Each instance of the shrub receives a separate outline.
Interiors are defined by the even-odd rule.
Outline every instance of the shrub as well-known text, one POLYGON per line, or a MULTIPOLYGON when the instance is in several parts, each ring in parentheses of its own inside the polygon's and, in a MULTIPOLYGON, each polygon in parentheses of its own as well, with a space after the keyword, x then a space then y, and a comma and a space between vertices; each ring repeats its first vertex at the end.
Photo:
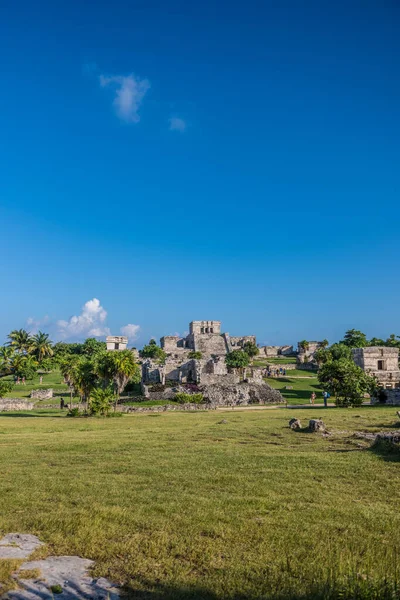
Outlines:
POLYGON ((82 414, 77 406, 73 408, 69 409, 68 414, 67 412, 67 417, 78 417, 82 415, 82 414))
POLYGON ((0 398, 4 396, 4 395, 12 390, 13 386, 12 382, 7 380, 0 380, 0 398))
POLYGON ((194 394, 190 394, 182 392, 179 392, 175 395, 174 400, 181 404, 186 404, 191 403, 196 404, 200 404, 204 402, 204 399, 203 394, 199 393, 194 394))
POLYGON ((188 353, 188 358, 193 359, 200 360, 202 357, 202 353, 199 351, 192 351, 188 353))
POLYGON ((108 388, 104 389, 100 388, 96 388, 92 393, 90 399, 90 414, 93 415, 107 416, 110 412, 114 398, 114 396, 112 388, 108 388))

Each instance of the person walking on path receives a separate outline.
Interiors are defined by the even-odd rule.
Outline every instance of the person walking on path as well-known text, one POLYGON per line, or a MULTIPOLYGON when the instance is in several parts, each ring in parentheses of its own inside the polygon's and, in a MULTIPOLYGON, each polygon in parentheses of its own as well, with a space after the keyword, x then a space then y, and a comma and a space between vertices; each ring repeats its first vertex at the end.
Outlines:
POLYGON ((323 390, 323 394, 324 406, 327 407, 328 401, 327 403, 329 395, 328 392, 324 391, 323 390))
POLYGON ((312 392, 310 399, 310 404, 314 405, 316 396, 315 392, 312 392))

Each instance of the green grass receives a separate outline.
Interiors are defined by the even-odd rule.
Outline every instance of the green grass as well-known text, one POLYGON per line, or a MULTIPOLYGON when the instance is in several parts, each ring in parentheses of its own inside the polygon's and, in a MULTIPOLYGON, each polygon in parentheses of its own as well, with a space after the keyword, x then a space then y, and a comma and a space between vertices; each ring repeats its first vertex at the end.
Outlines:
MULTIPOLYGON (((303 404, 309 402, 312 392, 316 393, 315 404, 323 404, 322 389, 316 377, 306 377, 301 379, 288 377, 268 378, 265 381, 274 388, 279 390, 289 404, 303 404), (287 386, 294 388, 292 389, 286 389, 287 386)), ((333 398, 328 401, 332 402, 333 398)), ((291 371, 287 373, 292 373, 291 371)))
POLYGON ((399 456, 370 450, 368 443, 353 437, 353 432, 396 428, 395 409, 383 407, 349 409, 317 409, 331 431, 330 436, 290 431, 287 425, 290 417, 299 416, 304 423, 317 412, 307 408, 299 412, 281 408, 272 410, 124 415, 121 419, 69 419, 52 410, 0 415, 0 532, 24 532, 38 535, 54 554, 78 555, 96 560, 94 576, 104 576, 121 583, 132 597, 146 599, 257 599, 356 598, 361 599, 398 598, 400 533, 399 490, 400 481, 399 456))
MULTIPOLYGON (((6 394, 5 397, 20 398, 29 398, 29 395, 32 389, 39 389, 53 388, 55 394, 64 396, 69 398, 68 386, 63 383, 63 378, 59 370, 55 370, 51 372, 43 374, 43 383, 40 385, 39 379, 40 375, 37 374, 32 380, 28 380, 25 385, 20 384, 13 387, 12 391, 6 394)), ((14 377, 10 375, 3 378, 6 380, 14 381, 14 377)), ((46 403, 50 403, 48 400, 46 403)), ((59 398, 57 402, 59 403, 59 398)))
POLYGON ((253 362, 254 366, 265 366, 269 364, 295 364, 296 362, 296 358, 294 357, 256 357, 253 362))

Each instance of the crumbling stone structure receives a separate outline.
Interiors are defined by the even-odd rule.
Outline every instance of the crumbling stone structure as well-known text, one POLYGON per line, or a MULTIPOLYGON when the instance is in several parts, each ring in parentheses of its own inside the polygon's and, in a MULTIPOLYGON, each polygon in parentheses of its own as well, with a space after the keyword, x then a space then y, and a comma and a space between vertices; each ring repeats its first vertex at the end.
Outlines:
POLYGON ((293 346, 287 345, 283 346, 265 346, 259 347, 261 357, 271 357, 286 356, 294 354, 293 346))
POLYGON ((0 398, 0 412, 18 411, 25 410, 32 410, 34 406, 33 402, 29 402, 19 398, 0 398))
POLYGON ((191 351, 200 351, 205 357, 216 356, 223 356, 235 349, 242 348, 246 342, 256 343, 256 338, 254 335, 244 336, 231 336, 227 333, 221 333, 221 321, 192 321, 189 325, 189 333, 186 337, 174 336, 163 336, 160 341, 162 347, 166 353, 179 355, 186 354, 191 351))
POLYGON ((279 403, 284 401, 282 396, 262 380, 262 369, 249 367, 246 373, 229 372, 225 360, 226 354, 236 349, 242 348, 247 341, 256 344, 256 336, 231 336, 227 333, 221 333, 221 321, 194 321, 190 323, 190 331, 186 337, 174 336, 165 336, 160 340, 162 349, 168 354, 164 364, 159 364, 151 359, 144 360, 142 364, 142 390, 145 395, 153 394, 148 389, 158 383, 163 388, 160 392, 162 398, 172 398, 180 387, 190 383, 196 387, 212 405, 230 404, 234 405, 247 404, 252 402, 261 403, 279 403), (201 359, 189 358, 192 351, 201 352, 201 359))
POLYGON ((302 347, 300 342, 298 342, 298 347, 297 360, 298 364, 315 363, 314 356, 316 351, 325 346, 324 345, 323 342, 317 341, 309 341, 307 350, 302 347))
POLYGON ((106 339, 107 350, 125 350, 127 347, 128 342, 128 338, 124 336, 107 336, 106 339))
POLYGON ((44 400, 53 398, 53 391, 52 387, 47 389, 41 389, 31 390, 30 394, 30 398, 33 398, 39 400, 44 400))
POLYGON ((366 372, 377 379, 379 386, 385 389, 392 389, 400 387, 399 351, 398 348, 372 346, 370 347, 352 349, 352 355, 354 362, 366 372))

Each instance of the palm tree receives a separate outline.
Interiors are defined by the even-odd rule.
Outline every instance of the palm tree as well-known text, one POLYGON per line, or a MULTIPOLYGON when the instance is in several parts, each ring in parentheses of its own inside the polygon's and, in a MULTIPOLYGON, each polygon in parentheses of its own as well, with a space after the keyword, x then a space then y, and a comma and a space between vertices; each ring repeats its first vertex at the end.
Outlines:
POLYGON ((30 351, 32 344, 32 338, 29 332, 23 329, 18 330, 13 330, 8 336, 9 341, 9 345, 16 351, 22 354, 26 354, 30 351))
POLYGON ((13 348, 9 346, 4 346, 0 348, 0 375, 7 375, 11 373, 12 369, 12 364, 13 358, 15 353, 13 348))
POLYGON ((30 352, 36 357, 39 363, 45 358, 53 356, 52 342, 49 338, 49 335, 39 331, 36 335, 32 336, 31 348, 30 352))
POLYGON ((121 351, 116 351, 109 354, 113 364, 111 366, 113 375, 112 377, 116 392, 116 397, 114 407, 115 411, 121 393, 127 385, 129 381, 139 382, 141 377, 140 368, 136 362, 133 353, 129 350, 125 350, 121 351))

